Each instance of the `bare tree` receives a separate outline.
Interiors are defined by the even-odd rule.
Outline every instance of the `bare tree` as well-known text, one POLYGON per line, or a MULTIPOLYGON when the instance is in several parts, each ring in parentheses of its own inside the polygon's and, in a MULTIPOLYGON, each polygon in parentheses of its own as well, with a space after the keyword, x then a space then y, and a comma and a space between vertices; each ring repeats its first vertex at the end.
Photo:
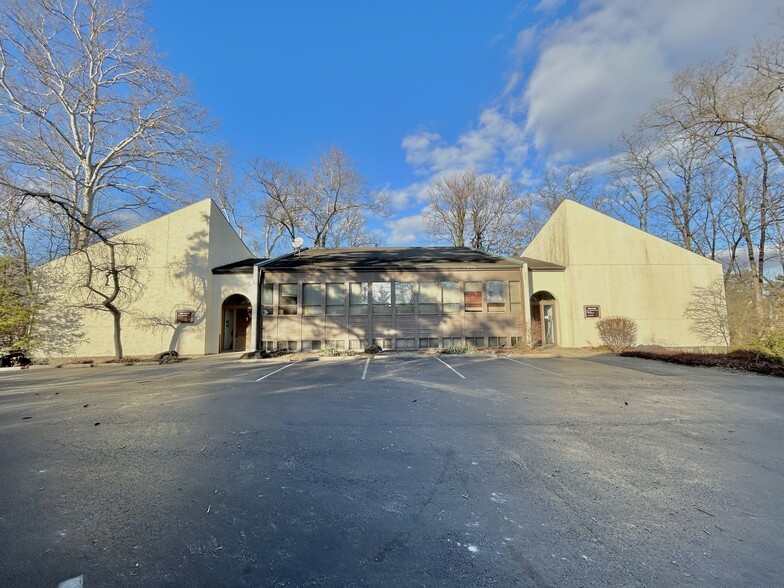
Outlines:
POLYGON ((246 203, 243 199, 243 186, 236 176, 234 160, 235 154, 227 145, 216 143, 207 148, 206 156, 194 162, 195 166, 193 170, 194 175, 201 181, 206 197, 213 199, 241 239, 247 238, 249 232, 248 228, 254 219, 248 213, 246 203))
POLYGON ((517 185, 507 177, 499 177, 489 174, 479 176, 474 170, 467 170, 452 175, 436 179, 428 191, 428 207, 426 213, 426 222, 430 233, 435 239, 461 248, 468 243, 472 248, 499 253, 514 253, 520 246, 524 204, 517 185))
POLYGON ((703 343, 711 345, 722 344, 726 347, 730 347, 730 326, 727 313, 727 306, 724 283, 720 277, 703 287, 694 288, 690 301, 685 305, 683 315, 690 321, 689 330, 700 337, 703 343))
POLYGON ((324 152, 305 170, 296 170, 278 162, 261 159, 252 161, 247 171, 249 180, 260 189, 262 197, 257 205, 260 218, 264 218, 266 247, 268 256, 280 237, 286 235, 292 239, 301 236, 310 241, 314 247, 339 246, 349 246, 365 240, 365 216, 370 213, 383 213, 385 203, 378 194, 371 194, 367 188, 365 179, 359 174, 354 165, 342 151, 334 147, 324 152))
POLYGON ((304 219, 299 203, 304 187, 305 179, 301 173, 279 162, 261 158, 254 158, 246 170, 246 176, 250 184, 256 186, 262 194, 254 203, 258 218, 262 220, 264 254, 267 258, 271 256, 280 238, 286 235, 291 239, 295 238, 304 219))
POLYGON ((77 306, 90 310, 106 312, 111 315, 113 327, 113 340, 116 358, 122 359, 124 355, 121 336, 123 310, 141 293, 143 280, 139 279, 141 261, 145 256, 146 249, 145 244, 104 239, 100 242, 80 250, 74 255, 81 259, 76 276, 77 297, 84 291, 88 292, 85 300, 77 306))
POLYGON ((121 301, 133 288, 135 271, 130 264, 137 258, 123 244, 108 238, 130 213, 144 214, 176 196, 187 175, 182 161, 200 159, 199 136, 209 128, 203 111, 190 98, 186 83, 164 68, 152 48, 139 6, 132 0, 123 3, 106 0, 8 0, 0 13, 0 120, 4 129, 4 139, 0 144, 0 165, 5 172, 0 181, 8 190, 7 202, 16 203, 18 212, 43 211, 31 230, 29 226, 13 233, 28 260, 46 258, 61 243, 83 264, 77 271, 85 307, 109 312, 113 317, 116 354, 121 357, 121 301), (47 239, 38 239, 46 229, 51 230, 47 239), (41 251, 42 241, 48 251, 41 251))
POLYGON ((784 46, 780 39, 760 43, 755 50, 745 58, 736 52, 730 52, 723 61, 716 63, 700 63, 686 68, 675 77, 673 87, 678 107, 683 111, 679 121, 699 134, 721 137, 732 136, 761 144, 772 152, 780 163, 784 166, 784 113, 781 106, 784 93, 784 46))
POLYGON ((194 140, 206 127, 203 111, 190 100, 186 84, 161 66, 153 50, 138 6, 101 0, 7 0, 0 16, 0 116, 5 123, 0 159, 15 175, 6 179, 20 189, 56 193, 68 202, 69 240, 71 252, 87 247, 92 236, 88 228, 106 230, 119 211, 132 211, 147 207, 153 199, 171 194, 178 181, 181 159, 197 157, 194 140))
POLYGON ((594 200, 593 187, 594 176, 583 166, 568 165, 560 168, 552 167, 547 168, 542 179, 542 184, 538 193, 538 199, 546 211, 552 214, 564 200, 571 200, 583 204, 592 205, 594 200))

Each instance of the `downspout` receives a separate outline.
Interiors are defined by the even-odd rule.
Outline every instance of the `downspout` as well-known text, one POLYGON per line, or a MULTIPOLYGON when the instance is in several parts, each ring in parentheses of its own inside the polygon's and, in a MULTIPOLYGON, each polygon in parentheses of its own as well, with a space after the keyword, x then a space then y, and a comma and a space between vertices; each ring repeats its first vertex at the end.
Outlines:
POLYGON ((264 284, 264 271, 260 268, 257 267, 257 281, 256 304, 257 311, 256 330, 256 351, 258 354, 261 350, 263 328, 263 324, 264 310, 262 306, 262 292, 264 284))
POLYGON ((533 342, 530 340, 531 328, 530 293, 529 284, 530 277, 529 266, 525 261, 520 269, 521 277, 521 293, 522 313, 524 325, 524 332, 521 334, 529 347, 533 342))

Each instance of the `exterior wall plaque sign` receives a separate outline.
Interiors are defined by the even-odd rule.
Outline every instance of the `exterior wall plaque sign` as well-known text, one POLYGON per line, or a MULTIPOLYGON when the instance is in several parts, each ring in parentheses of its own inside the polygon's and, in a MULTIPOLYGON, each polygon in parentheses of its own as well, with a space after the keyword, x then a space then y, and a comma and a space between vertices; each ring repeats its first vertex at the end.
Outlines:
POLYGON ((584 314, 585 318, 601 318, 601 310, 599 305, 584 305, 584 314))
POLYGON ((181 310, 176 312, 176 316, 175 323, 193 323, 194 317, 194 311, 190 310, 181 310))

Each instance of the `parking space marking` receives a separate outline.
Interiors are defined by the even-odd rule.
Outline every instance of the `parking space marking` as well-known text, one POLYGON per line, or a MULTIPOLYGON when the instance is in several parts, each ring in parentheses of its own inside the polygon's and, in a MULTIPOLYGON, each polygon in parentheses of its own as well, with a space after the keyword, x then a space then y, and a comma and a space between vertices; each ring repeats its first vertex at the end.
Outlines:
POLYGON ((82 574, 80 576, 69 579, 58 584, 58 588, 82 588, 84 578, 82 574))
POLYGON ((565 377, 560 374, 541 368, 532 365, 521 361, 506 357, 502 358, 525 366, 534 369, 559 377, 565 377))
POLYGON ((280 368, 261 377, 256 380, 256 382, 262 381, 268 377, 273 375, 299 362, 292 362, 280 368))
POLYGON ((455 369, 451 366, 436 356, 435 359, 437 360, 447 367, 451 370, 461 378, 466 380, 466 378, 455 369))
POLYGON ((368 368, 370 361, 371 358, 367 358, 366 362, 362 375, 361 380, 365 380, 368 368))

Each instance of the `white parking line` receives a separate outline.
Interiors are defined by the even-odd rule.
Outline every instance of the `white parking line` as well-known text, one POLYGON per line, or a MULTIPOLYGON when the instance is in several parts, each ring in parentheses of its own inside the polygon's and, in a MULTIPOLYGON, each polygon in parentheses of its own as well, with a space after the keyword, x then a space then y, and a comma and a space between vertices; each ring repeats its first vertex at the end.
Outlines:
POLYGON ((525 366, 534 369, 559 377, 565 377, 560 374, 541 368, 532 365, 521 361, 506 357, 502 358, 525 366))
POLYGON ((80 576, 69 579, 58 584, 58 588, 83 588, 83 580, 84 578, 82 574, 80 576))
POLYGON ((366 376, 366 375, 370 361, 370 358, 367 358, 366 362, 362 375, 361 380, 365 380, 366 376))
POLYGON ((256 380, 258 382, 263 380, 270 376, 271 376, 299 362, 292 362, 280 368, 261 377, 256 380))
POLYGON ((435 359, 436 359, 451 370, 461 378, 466 380, 466 378, 455 369, 451 366, 436 356, 435 359))

